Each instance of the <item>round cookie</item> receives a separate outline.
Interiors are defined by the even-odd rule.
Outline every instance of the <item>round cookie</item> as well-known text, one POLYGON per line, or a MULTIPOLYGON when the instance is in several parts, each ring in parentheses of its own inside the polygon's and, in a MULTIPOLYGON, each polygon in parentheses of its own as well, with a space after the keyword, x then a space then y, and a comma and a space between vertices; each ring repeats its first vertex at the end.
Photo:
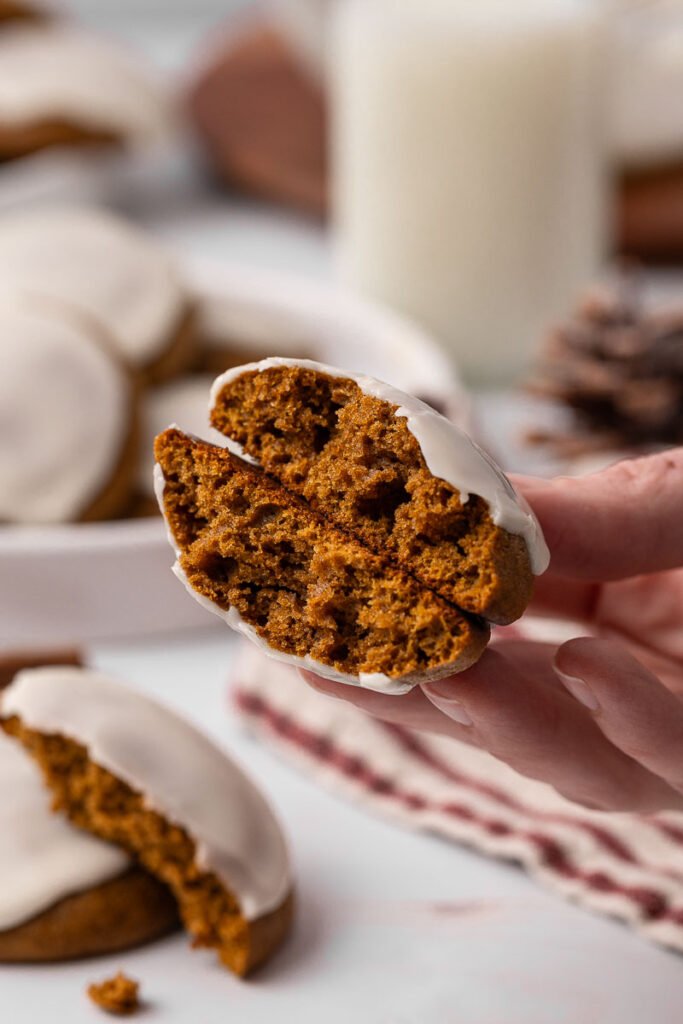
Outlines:
POLYGON ((50 22, 35 25, 11 24, 0 33, 0 162, 58 146, 132 146, 151 142, 164 136, 168 130, 169 113, 166 100, 158 86, 129 54, 108 40, 68 24, 50 22))
MULTIPOLYGON (((36 767, 22 749, 8 737, 0 733, 0 902, 0 962, 56 961, 123 950, 159 937, 178 925, 176 907, 166 887, 132 863, 129 857, 117 848, 80 832, 50 809, 50 798, 36 767)), ((56 652, 52 654, 3 656, 0 660, 0 689, 8 683, 7 677, 21 666, 44 664, 47 657, 61 664, 78 664, 77 652, 56 652)))
POLYGON ((150 237, 133 225, 103 210, 85 207, 63 208, 48 207, 8 215, 0 219, 0 277, 5 281, 78 306, 99 322, 110 333, 118 355, 138 375, 147 380, 158 380, 178 373, 194 360, 192 312, 176 262, 150 237))
POLYGON ((211 425, 234 441, 243 452, 290 489, 380 555, 385 554, 402 569, 463 610, 503 625, 521 616, 531 597, 534 576, 546 570, 550 558, 537 520, 495 463, 456 426, 414 397, 367 376, 305 360, 272 358, 227 371, 213 385, 211 425))
POLYGON ((196 945, 213 947, 224 964, 241 976, 269 957, 284 939, 292 921, 292 882, 287 849, 280 827, 262 795, 227 755, 184 719, 150 699, 96 672, 59 666, 22 671, 2 696, 0 723, 8 734, 18 737, 41 768, 58 808, 64 809, 75 824, 134 853, 139 862, 170 887, 178 903, 180 914, 196 945))
POLYGON ((111 518, 123 513, 129 501, 135 474, 134 394, 129 375, 106 348, 106 338, 98 328, 65 305, 19 293, 0 293, 0 404, 3 440, 0 450, 0 522, 44 523, 111 518))

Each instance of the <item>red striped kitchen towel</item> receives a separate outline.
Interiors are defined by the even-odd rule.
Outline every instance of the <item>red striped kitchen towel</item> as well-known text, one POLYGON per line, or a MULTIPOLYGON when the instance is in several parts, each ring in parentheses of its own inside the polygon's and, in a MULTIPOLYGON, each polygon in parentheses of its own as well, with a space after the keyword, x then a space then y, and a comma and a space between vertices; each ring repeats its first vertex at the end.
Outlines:
POLYGON ((307 686, 293 669, 265 657, 251 645, 244 645, 234 672, 235 694, 238 711, 253 732, 329 788, 409 828, 429 830, 493 856, 516 861, 542 883, 581 904, 619 918, 652 940, 683 953, 683 813, 647 815, 594 813, 567 801, 546 785, 522 777, 486 753, 446 738, 420 734, 379 722, 343 702, 324 697, 307 686))

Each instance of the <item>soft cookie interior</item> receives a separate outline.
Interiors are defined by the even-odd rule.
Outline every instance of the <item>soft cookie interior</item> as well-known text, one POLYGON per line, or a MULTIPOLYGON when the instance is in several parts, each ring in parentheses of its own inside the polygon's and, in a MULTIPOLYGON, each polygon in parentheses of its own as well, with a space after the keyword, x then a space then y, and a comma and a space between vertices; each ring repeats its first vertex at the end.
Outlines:
POLYGON ((379 553, 388 553, 399 566, 458 607, 500 624, 508 623, 521 616, 531 597, 534 581, 525 540, 500 528, 492 520, 485 500, 472 494, 464 504, 457 489, 430 473, 417 441, 392 403, 364 393, 355 381, 299 366, 277 366, 258 371, 247 371, 224 385, 217 396, 211 416, 211 425, 240 444, 269 473, 379 553))
POLYGON ((223 963, 239 975, 243 975, 263 961, 280 943, 288 931, 291 918, 291 896, 276 910, 254 921, 245 920, 234 897, 212 872, 203 870, 197 863, 195 843, 187 832, 147 807, 144 796, 91 760, 85 747, 61 735, 48 735, 25 727, 14 715, 1 723, 6 732, 18 738, 37 761, 55 798, 55 809, 63 809, 74 823, 100 837, 128 849, 149 872, 168 885, 175 896, 184 925, 193 936, 195 945, 215 948, 223 963))
POLYGON ((311 658, 349 677, 374 673, 406 681, 445 674, 465 668, 479 657, 488 641, 488 627, 464 613, 315 512, 307 504, 255 468, 225 450, 194 439, 171 428, 157 438, 154 452, 164 477, 163 508, 179 552, 180 566, 193 589, 223 610, 233 609, 270 647, 290 656, 311 658))

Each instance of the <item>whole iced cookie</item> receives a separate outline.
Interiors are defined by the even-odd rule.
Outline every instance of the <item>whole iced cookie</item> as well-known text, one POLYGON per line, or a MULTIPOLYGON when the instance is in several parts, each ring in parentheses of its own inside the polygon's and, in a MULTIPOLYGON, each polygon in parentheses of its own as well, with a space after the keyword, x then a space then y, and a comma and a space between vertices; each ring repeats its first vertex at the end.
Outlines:
POLYGON ((212 394, 211 424, 278 480, 378 554, 385 553, 405 571, 460 608, 500 624, 521 616, 531 597, 534 575, 545 571, 550 557, 537 521, 494 462, 457 427, 416 398, 371 378, 309 361, 273 358, 229 370, 215 381, 212 394))
POLYGON ((2 696, 0 723, 7 733, 18 738, 41 768, 56 803, 80 828, 119 845, 173 891, 181 916, 196 945, 214 947, 224 964, 241 976, 269 957, 285 938, 292 919, 292 882, 287 849, 280 827, 262 795, 228 756, 184 719, 150 699, 98 673, 75 667, 29 669, 19 674, 2 696))
MULTIPOLYGON (((17 744, 0 732, 0 962, 60 960, 117 951, 154 939, 177 925, 177 910, 168 890, 118 848, 79 831, 63 816, 52 813, 49 794, 34 763, 17 744)), ((6 684, 6 676, 27 662, 35 666, 47 658, 73 663, 78 662, 75 652, 55 652, 51 655, 20 655, 0 658, 0 688, 6 684)))
POLYGON ((193 357, 191 311, 176 263, 153 239, 133 225, 103 210, 85 207, 61 208, 48 207, 8 215, 0 219, 0 279, 77 305, 99 322, 112 337, 119 355, 135 372, 147 378, 159 379, 180 371, 193 357))
POLYGON ((110 518, 122 513, 129 501, 135 474, 134 394, 128 372, 108 350, 106 334, 65 305, 18 293, 0 293, 0 410, 2 441, 0 448, 0 522, 41 523, 110 518))
POLYGON ((32 25, 11 24, 0 33, 0 162, 57 146, 135 145, 162 137, 168 130, 169 112, 166 98, 158 85, 131 55, 107 39, 65 23, 51 22, 32 25))

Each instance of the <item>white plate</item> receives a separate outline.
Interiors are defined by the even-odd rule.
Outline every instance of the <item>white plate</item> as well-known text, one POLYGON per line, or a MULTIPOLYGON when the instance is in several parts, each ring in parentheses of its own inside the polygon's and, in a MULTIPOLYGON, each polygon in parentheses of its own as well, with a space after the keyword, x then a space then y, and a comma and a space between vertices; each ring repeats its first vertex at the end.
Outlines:
MULTIPOLYGON (((191 629, 210 625, 209 616, 189 597, 170 572, 172 557, 161 520, 142 519, 114 522, 0 528, 0 646, 45 645, 191 629)), ((353 370, 368 372, 431 400, 459 422, 466 424, 470 407, 452 366, 429 336, 404 320, 339 289, 288 276, 231 266, 201 265, 188 269, 206 315, 214 324, 223 317, 227 328, 239 328, 241 337, 262 349, 264 339, 272 339, 272 352, 279 352, 299 339, 315 358, 353 370)))

